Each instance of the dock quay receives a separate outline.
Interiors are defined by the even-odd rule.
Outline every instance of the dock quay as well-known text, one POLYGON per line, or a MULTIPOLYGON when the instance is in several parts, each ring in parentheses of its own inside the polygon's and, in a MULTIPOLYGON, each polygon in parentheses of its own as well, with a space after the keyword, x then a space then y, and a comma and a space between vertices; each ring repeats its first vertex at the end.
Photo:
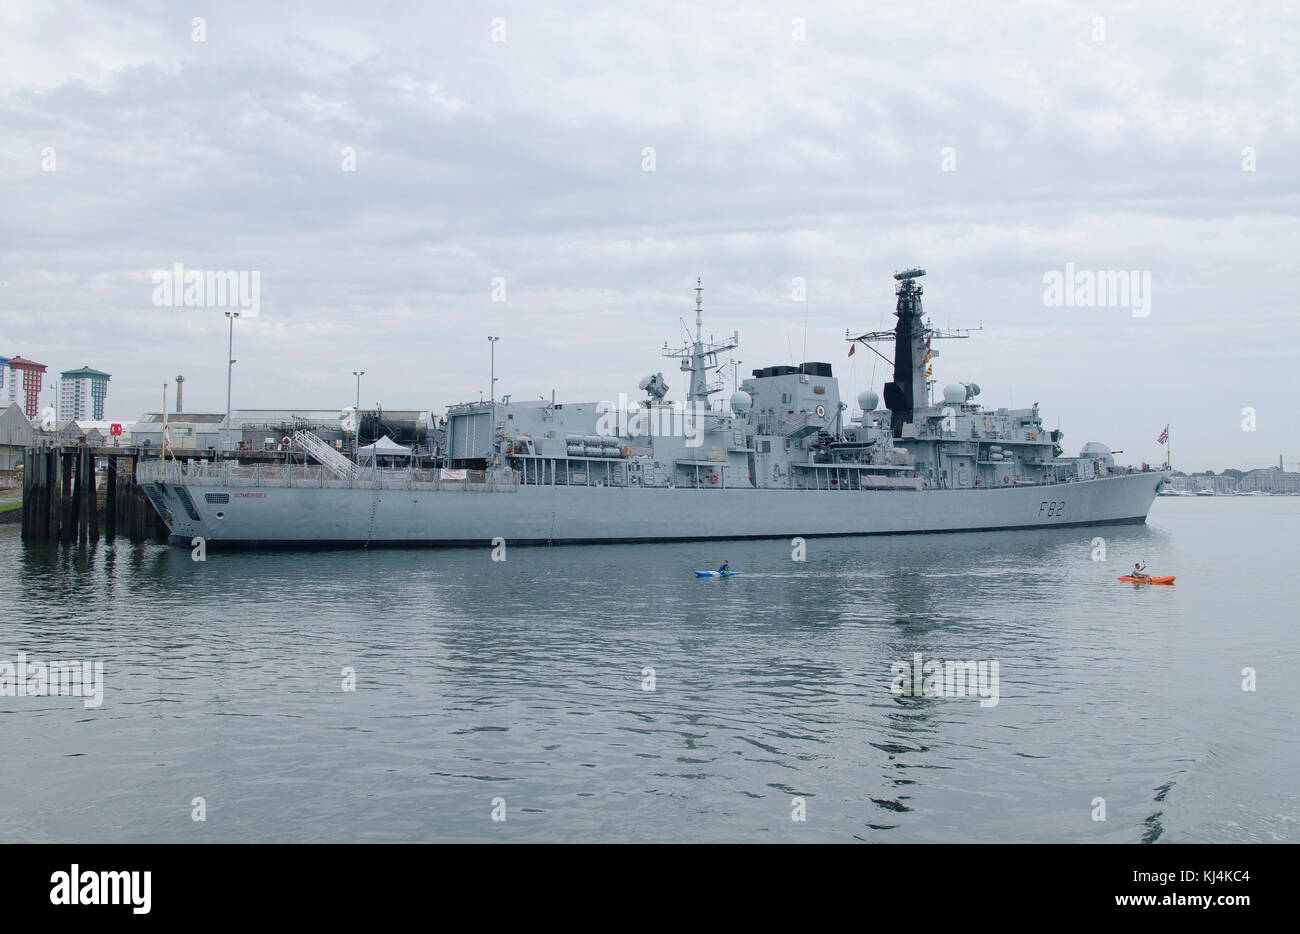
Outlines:
MULTIPOLYGON (((102 537, 111 543, 119 534, 134 542, 168 542, 170 532, 138 483, 140 464, 163 465, 158 448, 73 445, 48 445, 25 448, 21 477, 22 497, 21 514, 22 540, 31 543, 96 543, 102 537)), ((293 461, 292 453, 277 451, 241 451, 227 459, 214 450, 185 450, 175 459, 170 451, 165 463, 180 466, 190 462, 227 462, 245 465, 284 465, 293 461)))

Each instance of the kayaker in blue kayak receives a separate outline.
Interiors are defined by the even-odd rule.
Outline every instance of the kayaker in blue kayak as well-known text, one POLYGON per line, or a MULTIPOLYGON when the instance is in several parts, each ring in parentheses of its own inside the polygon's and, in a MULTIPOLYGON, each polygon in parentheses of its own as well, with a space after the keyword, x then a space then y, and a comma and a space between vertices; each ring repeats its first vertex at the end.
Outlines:
POLYGON ((718 570, 720 575, 726 575, 730 573, 729 561, 725 560, 718 570))

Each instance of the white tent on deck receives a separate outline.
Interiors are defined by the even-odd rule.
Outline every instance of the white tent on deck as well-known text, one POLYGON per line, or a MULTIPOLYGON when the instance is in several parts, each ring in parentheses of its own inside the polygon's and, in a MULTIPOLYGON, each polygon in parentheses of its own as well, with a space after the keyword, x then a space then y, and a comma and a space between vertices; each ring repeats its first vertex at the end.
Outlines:
POLYGON ((377 457, 410 457, 415 456, 410 448, 401 445, 391 440, 389 436, 385 435, 374 443, 360 448, 359 457, 360 462, 372 461, 377 457))

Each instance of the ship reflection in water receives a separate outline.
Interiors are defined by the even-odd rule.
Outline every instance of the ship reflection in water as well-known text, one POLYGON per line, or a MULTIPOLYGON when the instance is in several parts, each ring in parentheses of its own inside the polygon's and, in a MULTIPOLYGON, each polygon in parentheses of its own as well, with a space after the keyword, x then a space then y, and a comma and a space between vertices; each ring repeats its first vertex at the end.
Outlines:
POLYGON ((508 548, 501 562, 482 549, 224 553, 196 563, 184 549, 122 544, 95 550, 23 548, 14 533, 0 529, 0 598, 9 608, 8 653, 104 662, 104 703, 90 711, 74 698, 4 698, 4 738, 12 749, 0 828, 10 838, 92 841, 721 840, 826 841, 1298 841, 1292 778, 1300 764, 1288 719, 1300 702, 1295 679, 1261 677, 1258 693, 1241 691, 1241 668, 1297 664, 1286 542, 1298 515, 1293 499, 1160 499, 1148 526, 811 540, 801 563, 790 541, 508 548), (985 692, 895 690, 896 666, 910 666, 920 661, 997 666, 996 704, 985 692), (1115 583, 1116 569, 1138 560, 1179 577, 1175 588, 1136 588, 1115 583), (691 571, 726 560, 743 575, 698 581, 691 571), (193 797, 206 797, 208 822, 188 819, 193 797), (507 821, 493 822, 493 799, 503 799, 507 821), (1251 589, 1234 583, 1249 568, 1251 589))

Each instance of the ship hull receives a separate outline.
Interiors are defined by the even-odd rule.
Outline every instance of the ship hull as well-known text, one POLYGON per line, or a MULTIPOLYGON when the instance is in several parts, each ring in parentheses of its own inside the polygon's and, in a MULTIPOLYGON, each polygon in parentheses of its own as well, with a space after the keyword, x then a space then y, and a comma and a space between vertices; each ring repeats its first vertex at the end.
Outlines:
POLYGON ((173 543, 188 544, 202 537, 210 547, 267 547, 480 546, 501 538, 510 544, 595 543, 936 533, 1133 523, 1144 522, 1165 472, 1138 472, 1059 484, 971 490, 800 490, 625 488, 521 486, 498 490, 288 487, 259 488, 190 482, 151 484, 150 497, 170 524, 173 543))

